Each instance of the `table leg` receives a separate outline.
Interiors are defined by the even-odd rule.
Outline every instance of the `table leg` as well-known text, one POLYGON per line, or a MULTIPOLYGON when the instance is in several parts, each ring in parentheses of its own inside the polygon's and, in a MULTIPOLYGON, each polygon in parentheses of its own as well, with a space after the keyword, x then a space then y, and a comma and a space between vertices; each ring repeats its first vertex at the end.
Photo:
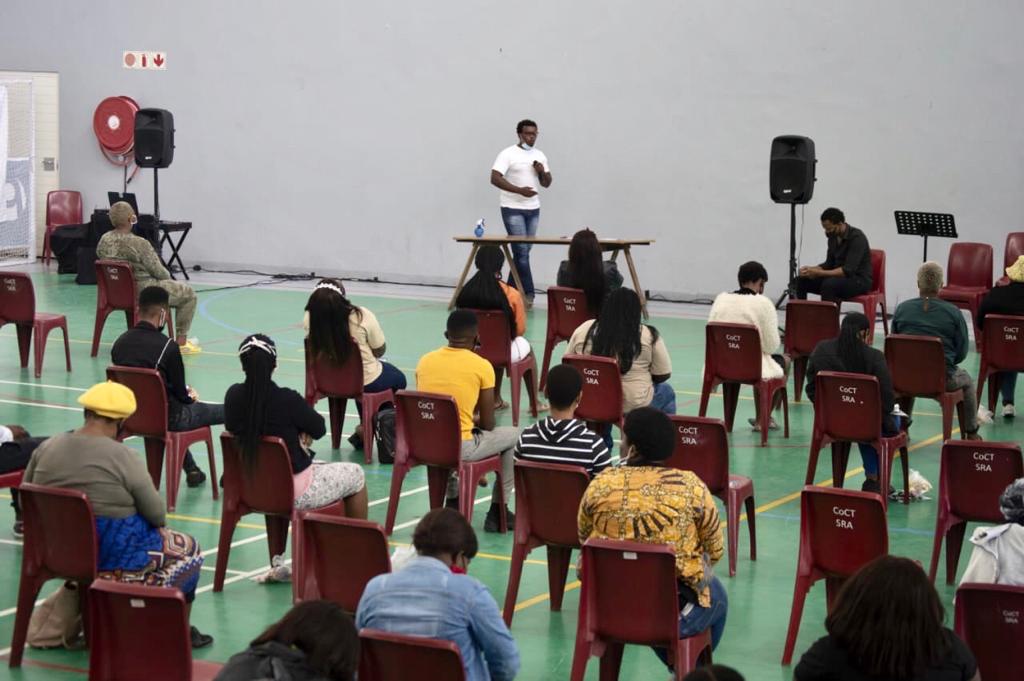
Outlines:
POLYGON ((620 249, 616 248, 611 251, 611 256, 609 259, 610 262, 616 262, 620 249))
POLYGON ((515 285, 520 294, 524 304, 528 304, 523 285, 521 281, 509 246, 507 243, 503 243, 502 248, 510 268, 515 285))
POLYGON ((468 259, 458 281, 448 306, 448 310, 454 309, 456 305, 456 301, 462 289, 471 266, 475 258, 475 256, 480 246, 479 243, 474 242, 471 249, 468 259))
POLYGON ((641 287, 635 265, 632 258, 630 248, 628 245, 624 247, 624 256, 628 266, 631 276, 635 292, 636 292, 640 299, 643 313, 645 319, 649 318, 649 314, 647 310, 647 302, 645 293, 641 287))

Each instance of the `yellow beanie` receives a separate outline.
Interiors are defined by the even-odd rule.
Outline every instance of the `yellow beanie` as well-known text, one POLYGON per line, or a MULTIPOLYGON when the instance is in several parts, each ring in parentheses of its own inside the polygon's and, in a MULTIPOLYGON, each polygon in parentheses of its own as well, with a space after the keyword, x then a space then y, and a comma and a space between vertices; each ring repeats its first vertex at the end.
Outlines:
POLYGON ((78 398, 78 402, 85 408, 101 416, 113 419, 126 419, 136 411, 136 400, 132 391, 126 386, 111 381, 107 381, 93 386, 78 398))

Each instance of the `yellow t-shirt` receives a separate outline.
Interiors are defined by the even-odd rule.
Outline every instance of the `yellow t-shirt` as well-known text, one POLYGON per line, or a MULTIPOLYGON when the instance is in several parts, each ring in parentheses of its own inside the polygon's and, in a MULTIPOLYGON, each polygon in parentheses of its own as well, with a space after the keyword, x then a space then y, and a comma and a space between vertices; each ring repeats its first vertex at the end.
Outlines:
POLYGON ((467 440, 472 439, 473 417, 478 402, 480 390, 494 387, 495 383, 494 369, 489 362, 470 350, 458 348, 444 347, 421 356, 416 369, 417 390, 449 395, 455 399, 459 411, 462 439, 467 440))

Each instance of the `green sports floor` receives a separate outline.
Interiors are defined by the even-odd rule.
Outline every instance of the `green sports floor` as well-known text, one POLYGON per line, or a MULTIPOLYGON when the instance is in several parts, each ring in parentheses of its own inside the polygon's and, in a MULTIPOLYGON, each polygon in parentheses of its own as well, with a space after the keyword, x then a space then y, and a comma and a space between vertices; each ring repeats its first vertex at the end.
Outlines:
MULTIPOLYGON (((791 403, 791 438, 772 432, 766 449, 744 424, 753 411, 749 389, 744 389, 731 445, 731 470, 755 480, 759 559, 750 561, 746 527, 741 527, 738 575, 729 579, 724 558, 718 571, 730 597, 728 624, 714 660, 740 669, 751 680, 791 678, 791 669, 779 666, 792 597, 798 544, 799 496, 806 466, 813 414, 808 402, 791 403)), ((42 378, 19 366, 14 326, 0 328, 0 423, 23 425, 35 435, 50 434, 80 425, 79 393, 104 377, 111 342, 125 329, 120 312, 108 318, 99 358, 89 358, 96 288, 75 285, 70 277, 37 271, 33 276, 39 310, 67 314, 70 330, 73 373, 65 372, 59 331, 50 335, 42 378)), ((224 592, 211 593, 221 507, 211 499, 210 482, 195 490, 182 485, 177 511, 169 516, 169 525, 197 536, 208 557, 193 612, 193 622, 216 639, 213 646, 196 652, 199 658, 223 662, 290 607, 290 585, 257 585, 250 578, 266 569, 268 559, 262 519, 256 515, 245 518, 235 534, 224 592)), ((276 377, 279 384, 303 390, 302 312, 311 284, 213 290, 219 283, 195 283, 201 301, 192 330, 205 352, 184 358, 189 381, 206 401, 220 401, 227 387, 242 377, 234 350, 244 334, 261 331, 276 339, 282 358, 276 377)), ((579 591, 572 575, 562 612, 549 611, 544 551, 533 552, 524 571, 512 632, 522 652, 522 679, 568 679, 571 665, 579 591)), ((443 289, 424 289, 426 297, 407 288, 352 295, 353 300, 375 311, 387 335, 388 357, 412 379, 417 357, 441 345, 446 309, 443 289)), ((677 392, 679 414, 697 415, 703 355, 703 320, 707 307, 656 305, 652 320, 667 341, 674 367, 671 384, 677 392)), ((934 498, 909 505, 890 504, 890 551, 928 563, 936 512, 934 498)), ((13 626, 21 558, 20 544, 10 533, 13 516, 5 490, 0 505, 0 653, 6 656, 13 626)), ((484 534, 482 528, 487 492, 481 488, 473 523, 480 539, 480 552, 469 572, 488 586, 498 603, 504 602, 513 535, 484 534)), ((87 652, 27 650, 23 669, 11 672, 2 661, 0 679, 82 679, 88 667, 87 652)), ((911 466, 936 484, 942 425, 935 402, 921 401, 915 417, 911 443, 911 466)), ((415 522, 428 508, 424 470, 415 468, 405 482, 393 540, 398 545, 409 542, 415 522)), ((824 587, 819 583, 808 596, 795 659, 823 632, 824 587)), ((366 467, 371 519, 384 524, 392 468, 375 463, 366 467)), ((629 646, 622 669, 622 679, 665 679, 668 674, 649 649, 629 646)), ((543 349, 545 311, 539 308, 530 312, 528 337, 539 355, 543 349)), ((1018 440, 1018 428, 998 418, 996 424, 982 428, 987 440, 1018 440)), ((322 440, 317 449, 325 460, 364 461, 343 439, 342 449, 332 452, 322 440)), ((847 487, 858 488, 863 478, 854 452, 847 487)), ((824 485, 829 474, 826 453, 816 479, 824 485)), ((940 584, 942 599, 950 607, 954 589, 940 584)), ((721 400, 714 397, 708 415, 721 417, 721 400)), ((978 356, 972 353, 964 367, 976 375, 978 356)), ((345 435, 354 427, 354 408, 350 403, 345 435)), ((597 679, 597 660, 590 660, 587 679, 597 679)), ((207 469, 205 452, 194 450, 201 468, 207 469)), ((499 424, 511 424, 511 415, 500 411, 499 424)), ((141 451, 141 440, 128 442, 141 451)))

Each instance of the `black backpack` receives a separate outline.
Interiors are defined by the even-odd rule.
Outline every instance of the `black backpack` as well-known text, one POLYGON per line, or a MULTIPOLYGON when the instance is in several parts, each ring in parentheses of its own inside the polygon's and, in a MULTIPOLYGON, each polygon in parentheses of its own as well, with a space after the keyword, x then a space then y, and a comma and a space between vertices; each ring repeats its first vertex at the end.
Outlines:
POLYGON ((390 464, 394 462, 396 422, 395 409, 391 407, 380 409, 373 419, 374 427, 374 434, 379 462, 383 464, 390 464))

